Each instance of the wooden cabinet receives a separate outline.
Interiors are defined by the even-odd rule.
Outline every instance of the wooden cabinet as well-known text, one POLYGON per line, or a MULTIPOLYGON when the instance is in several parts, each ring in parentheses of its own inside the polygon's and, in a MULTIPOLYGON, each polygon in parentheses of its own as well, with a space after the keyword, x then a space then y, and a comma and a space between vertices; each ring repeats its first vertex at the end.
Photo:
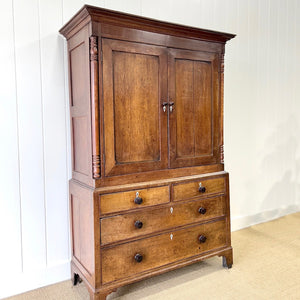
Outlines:
POLYGON ((118 287, 202 260, 212 256, 222 256, 224 266, 232 267, 232 250, 230 236, 229 176, 224 170, 223 143, 223 84, 225 43, 235 35, 167 23, 85 5, 60 31, 67 38, 68 50, 72 151, 72 178, 70 182, 70 194, 72 253, 71 270, 75 285, 80 277, 86 282, 92 299, 105 299, 107 295, 118 287))

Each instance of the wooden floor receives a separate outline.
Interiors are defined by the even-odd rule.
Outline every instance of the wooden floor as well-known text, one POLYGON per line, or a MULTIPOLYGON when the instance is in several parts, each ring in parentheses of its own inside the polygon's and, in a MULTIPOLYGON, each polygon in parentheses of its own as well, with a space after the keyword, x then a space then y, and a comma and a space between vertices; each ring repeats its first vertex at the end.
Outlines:
MULTIPOLYGON (((110 295, 107 300, 117 299, 132 300, 144 299, 151 300, 168 300, 231 299, 256 299, 300 299, 300 212, 273 221, 253 226, 239 231, 233 232, 232 239, 234 250, 234 264, 232 269, 228 270, 221 267, 221 258, 214 258, 134 284, 121 288, 117 292, 110 295)), ((27 299, 33 300, 37 299, 56 300, 88 300, 88 294, 83 284, 73 287, 70 280, 6 299, 15 300, 27 299)))

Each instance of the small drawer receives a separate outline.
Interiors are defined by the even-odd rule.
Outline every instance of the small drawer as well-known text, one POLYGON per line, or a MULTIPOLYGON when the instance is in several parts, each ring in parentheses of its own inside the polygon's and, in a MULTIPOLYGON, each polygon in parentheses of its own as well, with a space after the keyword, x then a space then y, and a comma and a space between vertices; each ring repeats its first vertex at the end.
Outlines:
POLYGON ((170 201, 169 190, 169 186, 162 186, 153 188, 132 190, 130 191, 105 194, 100 195, 100 213, 105 214, 117 212, 132 209, 167 203, 170 201))
POLYGON ((200 255, 210 250, 220 248, 226 245, 226 223, 224 219, 219 221, 195 226, 171 232, 153 237, 146 238, 141 240, 101 250, 102 260, 102 282, 103 284, 124 278, 136 275, 143 272, 194 256, 200 255))
POLYGON ((173 185, 173 200, 176 201, 193 198, 196 197, 208 195, 212 194, 225 192, 225 179, 226 178, 222 177, 220 178, 208 179, 202 180, 200 179, 197 181, 182 183, 173 185))
POLYGON ((128 239, 165 230, 168 230, 174 227, 187 225, 193 223, 197 223, 214 218, 225 216, 225 198, 221 196, 183 203, 179 202, 179 203, 162 207, 138 211, 131 213, 101 219, 101 244, 103 245, 128 239))

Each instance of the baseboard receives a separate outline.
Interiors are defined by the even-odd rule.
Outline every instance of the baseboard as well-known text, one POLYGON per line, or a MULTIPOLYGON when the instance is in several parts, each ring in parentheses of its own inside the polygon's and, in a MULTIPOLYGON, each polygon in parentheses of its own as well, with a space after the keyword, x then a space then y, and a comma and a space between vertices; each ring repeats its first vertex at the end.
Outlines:
POLYGON ((299 212, 300 210, 300 204, 296 204, 298 205, 293 205, 272 210, 261 212, 257 214, 244 216, 233 217, 231 221, 231 230, 234 231, 238 230, 257 224, 270 221, 289 214, 299 212))
POLYGON ((70 261, 63 261, 53 266, 28 272, 18 273, 0 273, 0 299, 23 293, 32 290, 45 286, 67 280, 71 278, 70 267, 70 261))

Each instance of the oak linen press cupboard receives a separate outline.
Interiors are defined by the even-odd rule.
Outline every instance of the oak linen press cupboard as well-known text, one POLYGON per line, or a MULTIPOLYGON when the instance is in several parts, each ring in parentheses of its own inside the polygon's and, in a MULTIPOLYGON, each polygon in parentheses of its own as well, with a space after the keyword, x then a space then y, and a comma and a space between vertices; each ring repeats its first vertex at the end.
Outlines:
POLYGON ((235 35, 167 23, 85 5, 60 31, 67 39, 68 49, 72 151, 72 178, 70 182, 70 200, 72 243, 72 275, 75 285, 81 277, 86 284, 92 299, 106 299, 107 295, 121 286, 196 262, 214 256, 223 256, 223 266, 232 267, 232 251, 230 235, 229 184, 228 173, 224 172, 223 151, 223 97, 224 53, 225 43, 235 35))

